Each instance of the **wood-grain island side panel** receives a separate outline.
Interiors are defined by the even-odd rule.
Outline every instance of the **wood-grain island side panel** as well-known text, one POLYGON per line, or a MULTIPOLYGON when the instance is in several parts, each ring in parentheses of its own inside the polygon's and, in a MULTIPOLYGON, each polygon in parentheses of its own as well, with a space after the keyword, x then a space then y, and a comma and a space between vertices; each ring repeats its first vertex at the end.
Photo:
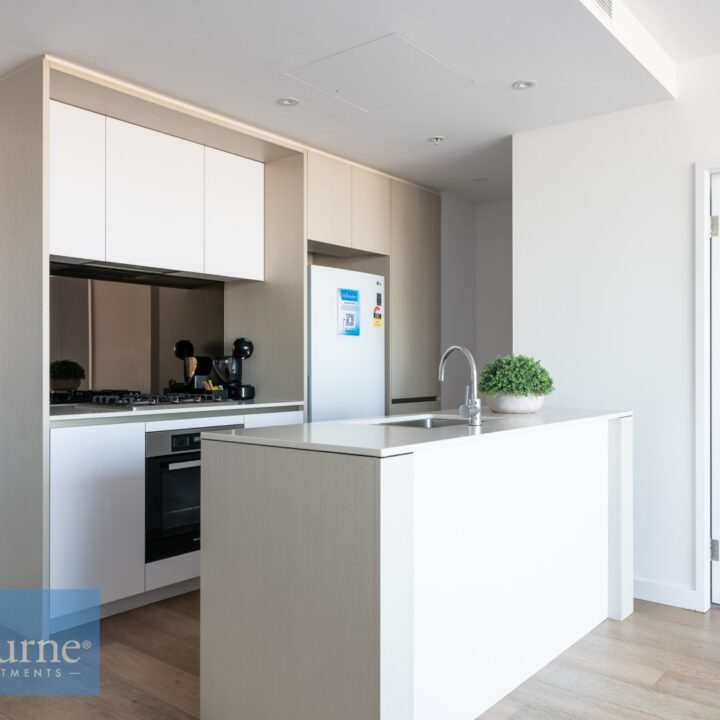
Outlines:
POLYGON ((376 720, 378 716, 379 648, 377 498, 378 459, 338 454, 203 441, 201 663, 201 703, 203 720, 224 720, 260 718, 290 718, 296 720, 376 720))

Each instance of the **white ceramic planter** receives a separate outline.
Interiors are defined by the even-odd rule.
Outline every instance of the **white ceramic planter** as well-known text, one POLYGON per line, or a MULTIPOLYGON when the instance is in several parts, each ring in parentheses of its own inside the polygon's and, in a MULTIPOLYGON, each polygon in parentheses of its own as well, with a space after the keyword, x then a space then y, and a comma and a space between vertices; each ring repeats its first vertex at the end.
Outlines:
POLYGON ((538 410, 542 407, 544 400, 544 396, 523 396, 497 395, 489 398, 489 403, 492 410, 498 413, 518 414, 527 413, 532 413, 538 410))

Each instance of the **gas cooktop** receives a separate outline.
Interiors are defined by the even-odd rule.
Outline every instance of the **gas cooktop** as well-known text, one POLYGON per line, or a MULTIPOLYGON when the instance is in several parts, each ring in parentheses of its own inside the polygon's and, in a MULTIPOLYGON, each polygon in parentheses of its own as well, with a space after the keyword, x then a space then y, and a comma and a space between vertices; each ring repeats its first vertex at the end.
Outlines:
POLYGON ((129 393, 124 395, 110 394, 100 394, 92 396, 92 402, 99 404, 124 406, 128 405, 133 406, 166 405, 192 404, 222 401, 220 397, 216 397, 210 394, 190 393, 173 393, 156 395, 152 394, 129 393))
POLYGON ((51 405, 68 404, 97 404, 124 407, 123 406, 137 407, 163 405, 187 405, 205 403, 223 402, 223 398, 211 394, 197 393, 179 393, 147 394, 139 392, 122 390, 103 390, 99 391, 51 391, 51 405))

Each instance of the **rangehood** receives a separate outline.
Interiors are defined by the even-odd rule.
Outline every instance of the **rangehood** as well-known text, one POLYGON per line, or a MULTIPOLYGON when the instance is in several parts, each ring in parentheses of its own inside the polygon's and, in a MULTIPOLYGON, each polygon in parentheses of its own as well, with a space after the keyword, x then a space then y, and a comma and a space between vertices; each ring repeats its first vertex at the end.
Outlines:
POLYGON ((133 266, 91 261, 87 262, 70 261, 63 258, 50 257, 50 274, 56 276, 130 283, 166 287, 191 289, 216 285, 222 285, 221 281, 206 277, 198 276, 190 276, 170 270, 133 266))

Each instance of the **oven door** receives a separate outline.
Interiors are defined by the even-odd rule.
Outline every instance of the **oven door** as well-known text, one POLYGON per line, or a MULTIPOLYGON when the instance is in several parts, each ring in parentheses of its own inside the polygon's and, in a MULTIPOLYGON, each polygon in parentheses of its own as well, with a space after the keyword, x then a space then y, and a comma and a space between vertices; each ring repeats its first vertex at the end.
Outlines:
POLYGON ((168 456, 146 458, 146 564, 155 561, 195 551, 200 549, 200 482, 201 470, 200 451, 168 456))

